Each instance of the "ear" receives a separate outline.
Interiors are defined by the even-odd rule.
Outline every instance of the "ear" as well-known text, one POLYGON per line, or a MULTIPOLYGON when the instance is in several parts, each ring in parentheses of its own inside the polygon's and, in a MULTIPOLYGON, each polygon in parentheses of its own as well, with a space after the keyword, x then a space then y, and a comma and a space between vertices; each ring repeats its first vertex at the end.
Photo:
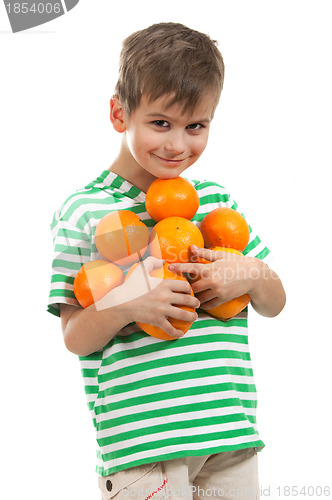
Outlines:
POLYGON ((113 126, 113 127, 117 132, 122 133, 126 130, 126 128, 124 120, 124 109, 117 96, 112 96, 111 100, 110 101, 110 119, 113 126))

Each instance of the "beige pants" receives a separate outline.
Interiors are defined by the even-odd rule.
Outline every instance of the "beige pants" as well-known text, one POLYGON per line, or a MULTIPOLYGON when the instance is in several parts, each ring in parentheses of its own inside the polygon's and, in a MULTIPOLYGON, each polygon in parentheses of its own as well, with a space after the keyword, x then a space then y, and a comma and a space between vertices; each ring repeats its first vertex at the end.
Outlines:
POLYGON ((216 499, 231 500, 237 499, 248 500, 259 500, 259 490, 257 460, 257 453, 255 448, 246 449, 199 457, 189 457, 160 462, 136 467, 115 473, 106 477, 98 477, 103 500, 204 500, 216 499))

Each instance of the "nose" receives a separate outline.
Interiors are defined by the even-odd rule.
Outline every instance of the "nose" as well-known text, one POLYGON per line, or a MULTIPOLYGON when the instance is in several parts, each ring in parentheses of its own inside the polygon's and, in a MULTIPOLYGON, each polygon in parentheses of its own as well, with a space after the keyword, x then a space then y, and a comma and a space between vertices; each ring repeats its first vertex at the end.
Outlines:
POLYGON ((166 151, 175 155, 181 155, 185 150, 185 138, 183 132, 184 131, 178 131, 172 130, 174 131, 170 131, 164 146, 166 151))

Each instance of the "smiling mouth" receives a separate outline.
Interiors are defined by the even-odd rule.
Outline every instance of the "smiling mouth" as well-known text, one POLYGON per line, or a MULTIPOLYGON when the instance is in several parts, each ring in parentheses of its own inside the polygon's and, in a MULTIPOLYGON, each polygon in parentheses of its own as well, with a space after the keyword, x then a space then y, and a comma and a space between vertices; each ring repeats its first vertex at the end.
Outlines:
POLYGON ((184 161, 185 159, 186 158, 180 159, 170 159, 158 156, 159 155, 155 155, 157 158, 163 161, 171 163, 179 163, 184 161))

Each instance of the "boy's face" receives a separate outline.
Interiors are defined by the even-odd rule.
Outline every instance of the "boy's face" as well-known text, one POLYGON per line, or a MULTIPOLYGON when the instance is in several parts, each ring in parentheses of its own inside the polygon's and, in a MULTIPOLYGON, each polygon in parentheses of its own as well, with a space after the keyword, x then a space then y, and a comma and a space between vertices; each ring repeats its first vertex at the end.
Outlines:
POLYGON ((215 105, 213 97, 203 98, 193 113, 183 113, 181 104, 176 104, 166 109, 169 98, 164 96, 149 104, 147 96, 143 96, 139 106, 129 117, 125 118, 126 138, 128 147, 133 157, 141 167, 155 177, 160 178, 173 178, 177 177, 190 166, 197 161, 207 145, 210 123, 212 119, 215 105))

